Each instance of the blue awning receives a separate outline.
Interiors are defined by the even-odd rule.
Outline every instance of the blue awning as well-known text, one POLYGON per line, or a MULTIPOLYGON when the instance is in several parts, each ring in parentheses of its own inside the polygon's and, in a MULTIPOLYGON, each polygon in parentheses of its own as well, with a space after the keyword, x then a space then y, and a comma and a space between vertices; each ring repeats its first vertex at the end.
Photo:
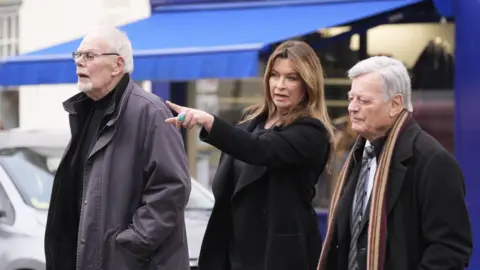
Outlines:
MULTIPOLYGON (((129 35, 134 51, 134 68, 133 77, 137 80, 193 80, 203 78, 241 78, 258 76, 258 52, 263 46, 314 31, 318 29, 344 24, 416 3, 422 0, 388 0, 341 2, 334 2, 317 4, 224 9, 213 10, 179 11, 156 13, 146 19, 120 27, 129 35)), ((71 58, 71 52, 75 51, 80 43, 81 38, 57 46, 8 59, 0 63, 0 85, 21 85, 67 83, 73 83, 77 81, 74 62, 71 58)))

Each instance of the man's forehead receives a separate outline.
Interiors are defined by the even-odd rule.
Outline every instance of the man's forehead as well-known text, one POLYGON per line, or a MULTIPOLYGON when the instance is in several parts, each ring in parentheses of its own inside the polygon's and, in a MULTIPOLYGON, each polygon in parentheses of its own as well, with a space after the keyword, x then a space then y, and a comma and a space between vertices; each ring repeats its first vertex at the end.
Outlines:
POLYGON ((366 74, 353 79, 351 86, 351 90, 347 93, 352 94, 375 95, 383 94, 382 93, 382 89, 383 85, 381 79, 378 75, 374 74, 366 74))
POLYGON ((362 97, 377 98, 375 97, 380 96, 383 94, 381 90, 373 88, 354 88, 352 87, 350 91, 347 94, 350 96, 357 96, 362 97))
POLYGON ((78 51, 107 51, 109 48, 108 43, 102 38, 96 35, 87 35, 82 41, 78 48, 78 51))

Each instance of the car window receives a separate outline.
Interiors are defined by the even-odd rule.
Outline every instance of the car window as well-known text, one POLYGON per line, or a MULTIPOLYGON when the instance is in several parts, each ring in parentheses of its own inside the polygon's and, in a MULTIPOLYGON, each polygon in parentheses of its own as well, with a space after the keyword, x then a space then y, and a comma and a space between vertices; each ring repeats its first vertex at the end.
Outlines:
POLYGON ((32 159, 33 156, 30 152, 19 151, 10 155, 4 155, 1 157, 4 165, 7 172, 13 180, 23 198, 28 205, 40 210, 48 210, 53 184, 53 175, 46 166, 45 168, 46 162, 41 162, 47 160, 40 157, 34 157, 40 160, 32 159))

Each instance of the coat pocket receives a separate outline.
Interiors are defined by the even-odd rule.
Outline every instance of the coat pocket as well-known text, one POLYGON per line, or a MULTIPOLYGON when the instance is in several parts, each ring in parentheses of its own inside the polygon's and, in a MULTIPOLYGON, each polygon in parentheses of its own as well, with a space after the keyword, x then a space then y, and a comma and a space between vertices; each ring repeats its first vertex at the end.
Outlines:
POLYGON ((265 270, 310 270, 308 256, 305 234, 300 233, 298 234, 273 234, 270 238, 267 245, 266 264, 265 270))
POLYGON ((149 269, 150 261, 151 260, 144 259, 137 256, 124 247, 117 243, 119 247, 120 251, 123 255, 125 263, 128 267, 128 269, 149 269))
POLYGON ((114 228, 109 230, 105 233, 104 238, 105 247, 103 252, 102 263, 102 270, 120 270, 139 269, 137 270, 149 269, 148 267, 150 263, 149 261, 139 258, 133 254, 121 245, 116 242, 116 236, 123 230, 120 228, 114 228))

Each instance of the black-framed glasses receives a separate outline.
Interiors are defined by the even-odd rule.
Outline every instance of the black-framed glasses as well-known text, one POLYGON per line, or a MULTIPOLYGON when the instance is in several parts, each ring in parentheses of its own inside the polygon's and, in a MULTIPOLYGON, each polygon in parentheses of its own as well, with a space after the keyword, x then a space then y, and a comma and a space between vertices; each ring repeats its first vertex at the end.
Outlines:
POLYGON ((120 56, 118 53, 105 53, 87 52, 74 52, 73 51, 72 56, 74 60, 80 59, 83 56, 85 60, 90 61, 94 60, 96 57, 103 56, 113 55, 120 56))

